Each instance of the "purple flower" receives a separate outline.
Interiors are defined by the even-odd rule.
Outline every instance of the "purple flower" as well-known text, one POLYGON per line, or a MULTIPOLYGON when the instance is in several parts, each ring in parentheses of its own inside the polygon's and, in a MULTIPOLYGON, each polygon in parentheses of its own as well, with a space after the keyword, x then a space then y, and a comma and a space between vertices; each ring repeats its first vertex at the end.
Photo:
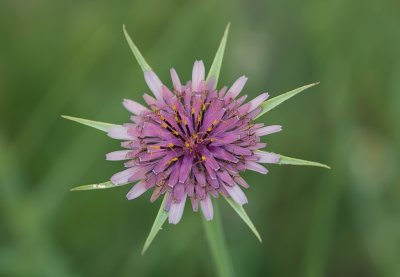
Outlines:
POLYGON ((111 176, 111 182, 115 185, 137 182, 127 194, 129 200, 136 198, 148 190, 152 190, 150 201, 155 201, 160 195, 167 194, 164 210, 168 211, 169 223, 177 224, 181 219, 186 201, 189 197, 194 212, 198 210, 199 205, 206 219, 210 221, 213 217, 213 209, 211 198, 221 194, 225 197, 230 197, 240 205, 246 204, 248 201, 242 189, 250 187, 239 174, 247 169, 265 174, 269 171, 261 163, 278 163, 280 158, 278 154, 261 151, 267 144, 260 142, 260 137, 283 130, 280 125, 265 126, 261 123, 254 124, 253 120, 261 111, 260 105, 268 98, 268 94, 264 93, 245 104, 247 95, 239 96, 247 80, 245 76, 240 77, 230 88, 224 87, 219 90, 214 89, 215 80, 205 81, 205 69, 202 61, 195 61, 192 73, 192 80, 183 85, 174 69, 170 69, 173 86, 172 91, 164 85, 153 71, 145 71, 144 77, 155 98, 145 93, 144 97, 147 107, 128 99, 122 101, 125 108, 133 114, 130 118, 130 122, 123 125, 110 128, 107 133, 111 138, 122 140, 121 146, 126 149, 108 153, 106 158, 113 161, 126 160, 125 170, 111 176))

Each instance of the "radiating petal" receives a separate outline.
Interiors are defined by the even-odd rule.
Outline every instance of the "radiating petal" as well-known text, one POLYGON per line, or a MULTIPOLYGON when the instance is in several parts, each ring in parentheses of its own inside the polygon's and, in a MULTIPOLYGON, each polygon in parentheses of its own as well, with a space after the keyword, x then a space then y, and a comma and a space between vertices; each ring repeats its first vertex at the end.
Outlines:
POLYGON ((145 71, 144 74, 145 80, 148 86, 153 93, 156 97, 158 99, 162 99, 162 83, 156 74, 152 71, 145 71))
POLYGON ((117 161, 130 159, 133 158, 129 156, 129 152, 130 154, 132 151, 132 150, 118 150, 120 151, 115 151, 111 152, 106 155, 106 160, 113 161, 117 161))
POLYGON ((200 85, 201 81, 203 81, 205 77, 205 69, 203 61, 199 60, 201 61, 195 61, 193 68, 192 75, 192 91, 195 92, 199 92, 200 90, 200 85))
POLYGON ((233 187, 224 185, 224 187, 232 198, 236 202, 241 205, 248 203, 247 197, 245 195, 238 185, 232 186, 233 187))
POLYGON ((268 170, 263 166, 255 162, 251 161, 246 161, 245 163, 245 167, 250 170, 258 172, 262 174, 267 174, 268 172, 268 170))
POLYGON ((177 224, 181 220, 183 213, 187 195, 185 194, 183 198, 180 202, 172 202, 169 211, 169 223, 172 224, 177 224))
POLYGON ((201 209, 203 213, 206 220, 209 221, 213 219, 213 206, 209 195, 207 195, 204 200, 200 200, 200 203, 201 209))
POLYGON ((268 93, 263 93, 261 94, 249 102, 251 107, 250 106, 249 112, 251 112, 257 108, 267 99, 268 99, 269 95, 268 93))
POLYGON ((178 75, 174 68, 173 67, 170 71, 171 77, 173 83, 174 89, 178 92, 182 92, 182 85, 178 75))
POLYGON ((133 186, 126 196, 128 200, 132 200, 138 197, 143 194, 143 193, 147 191, 146 184, 146 182, 144 181, 140 181, 135 185, 133 186))
POLYGON ((272 126, 267 126, 259 129, 255 131, 255 134, 258 136, 263 136, 278 132, 282 131, 282 126, 280 125, 270 125, 272 126))
POLYGON ((125 126, 117 126, 109 128, 107 135, 112 138, 122 140, 134 140, 135 138, 128 133, 129 128, 125 126))
POLYGON ((256 151, 255 154, 258 158, 257 162, 260 163, 278 163, 280 159, 280 155, 278 154, 262 151, 256 151))
POLYGON ((149 111, 146 107, 134 101, 128 99, 124 99, 123 104, 126 109, 132 113, 136 115, 140 115, 141 113, 145 111, 149 111))
POLYGON ((226 97, 230 97, 234 99, 237 97, 244 87, 248 79, 246 76, 241 76, 241 77, 237 79, 228 91, 228 92, 226 95, 226 97))

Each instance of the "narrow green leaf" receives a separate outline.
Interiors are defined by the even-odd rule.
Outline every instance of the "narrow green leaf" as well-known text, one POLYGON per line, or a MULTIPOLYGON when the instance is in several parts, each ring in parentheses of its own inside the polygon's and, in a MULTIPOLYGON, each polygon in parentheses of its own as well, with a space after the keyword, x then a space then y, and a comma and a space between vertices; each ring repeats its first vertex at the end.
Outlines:
POLYGON ((125 25, 123 25, 123 31, 126 39, 130 47, 133 54, 141 68, 143 72, 149 71, 153 70, 152 69, 146 61, 142 55, 137 47, 132 40, 127 31, 125 25))
POLYGON ((295 89, 275 97, 268 100, 261 104, 262 109, 258 116, 256 118, 260 117, 264 114, 271 110, 282 103, 296 95, 305 90, 318 84, 320 83, 318 82, 310 84, 309 84, 295 89))
POLYGON ((147 250, 157 234, 162 228, 162 226, 168 217, 168 212, 165 211, 164 208, 167 197, 167 194, 165 194, 164 198, 158 212, 156 217, 149 234, 146 240, 143 248, 141 252, 143 256, 144 254, 147 250))
POLYGON ((214 202, 214 219, 211 221, 206 221, 202 216, 203 225, 208 243, 211 250, 212 255, 217 271, 217 276, 224 277, 229 277, 234 276, 233 264, 232 264, 226 242, 220 218, 220 215, 218 207, 218 203, 214 202))
POLYGON ((321 163, 315 162, 299 159, 288 157, 280 155, 280 159, 278 163, 278 164, 295 165, 313 166, 327 168, 327 169, 331 169, 329 166, 321 163))
POLYGON ((108 123, 96 121, 89 120, 80 118, 62 115, 61 116, 61 117, 69 120, 74 121, 87 126, 100 130, 106 132, 112 127, 119 126, 119 125, 108 123))
POLYGON ((117 185, 114 184, 110 181, 108 181, 106 182, 95 184, 84 185, 72 188, 70 191, 75 191, 88 190, 105 189, 117 187, 122 186, 127 184, 123 184, 117 185))
POLYGON ((207 76, 206 81, 208 81, 212 78, 214 78, 215 82, 215 88, 217 85, 218 81, 222 63, 223 58, 227 40, 228 35, 230 26, 230 23, 228 23, 218 49, 215 56, 209 72, 207 76))
POLYGON ((225 197, 226 200, 237 213, 240 217, 248 226, 260 242, 262 242, 262 241, 261 237, 256 228, 247 214, 243 207, 237 203, 232 199, 228 197, 225 197))

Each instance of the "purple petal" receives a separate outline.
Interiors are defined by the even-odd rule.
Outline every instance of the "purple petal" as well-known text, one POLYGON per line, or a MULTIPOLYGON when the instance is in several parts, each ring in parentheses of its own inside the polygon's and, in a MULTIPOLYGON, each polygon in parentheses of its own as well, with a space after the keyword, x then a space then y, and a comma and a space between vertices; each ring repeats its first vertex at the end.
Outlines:
POLYGON ((199 60, 201 61, 195 61, 193 68, 192 75, 192 91, 195 92, 200 92, 200 83, 204 80, 205 76, 205 69, 203 61, 199 60))
POLYGON ((140 115, 140 113, 145 111, 149 111, 146 107, 134 101, 128 99, 124 99, 123 104, 126 109, 132 113, 136 115, 140 115))
POLYGON ((108 131, 107 135, 112 138, 122 140, 133 140, 136 138, 128 134, 128 132, 129 128, 125 126, 114 126, 116 127, 111 127, 108 131))
POLYGON ((263 136, 278 132, 280 132, 282 130, 282 126, 280 125, 273 125, 265 127, 259 129, 255 131, 255 134, 258 136, 263 136))
POLYGON ((232 97, 233 99, 237 97, 242 90, 246 83, 248 79, 247 77, 243 76, 241 76, 241 77, 237 79, 233 85, 232 85, 227 94, 226 97, 232 97))
POLYGON ((196 198, 192 198, 194 197, 190 198, 191 200, 192 208, 194 212, 197 212, 198 210, 199 200, 196 198))
POLYGON ((129 183, 129 179, 137 170, 137 168, 129 168, 125 170, 117 173, 112 176, 111 178, 111 182, 116 185, 124 184, 129 183))
POLYGON ((242 205, 248 203, 247 197, 246 196, 243 191, 242 191, 238 185, 236 185, 231 187, 229 186, 224 186, 224 187, 228 193, 232 198, 232 199, 240 205, 242 205))
POLYGON ((130 150, 118 150, 120 151, 115 151, 107 154, 106 156, 106 160, 113 161, 117 161, 130 159, 132 158, 129 154, 134 151, 130 150))
POLYGON ((143 193, 147 191, 146 184, 146 182, 142 181, 140 182, 139 182, 131 188, 131 189, 126 196, 128 200, 132 200, 138 197, 143 194, 143 193))
POLYGON ((201 209, 204 215, 206 220, 209 221, 213 219, 213 208, 211 200, 209 195, 207 195, 204 200, 200 200, 200 203, 201 209))
POLYGON ((178 92, 182 92, 182 87, 181 82, 177 73, 173 67, 170 71, 171 77, 173 83, 174 89, 178 92))
POLYGON ((172 224, 176 224, 181 220, 183 213, 187 195, 185 194, 183 198, 180 202, 172 202, 169 211, 169 223, 172 224))
POLYGON ((262 174, 267 174, 268 172, 268 170, 263 166, 255 162, 251 161, 246 161, 245 163, 245 167, 250 170, 258 172, 262 174))
POLYGON ((261 151, 257 151, 256 153, 255 151, 255 156, 258 157, 257 163, 278 163, 280 159, 280 155, 278 154, 267 152, 261 151))
POLYGON ((268 99, 269 95, 268 93, 263 93, 261 94, 249 102, 251 107, 250 108, 248 112, 250 112, 254 110, 258 107, 267 99, 268 99))
POLYGON ((192 166, 193 156, 192 154, 185 154, 184 159, 183 157, 182 163, 179 170, 179 181, 180 183, 184 183, 188 177, 191 171, 192 166))
POLYGON ((153 93, 156 97, 158 99, 162 99, 162 83, 156 74, 152 71, 146 71, 144 74, 145 80, 148 86, 153 93))

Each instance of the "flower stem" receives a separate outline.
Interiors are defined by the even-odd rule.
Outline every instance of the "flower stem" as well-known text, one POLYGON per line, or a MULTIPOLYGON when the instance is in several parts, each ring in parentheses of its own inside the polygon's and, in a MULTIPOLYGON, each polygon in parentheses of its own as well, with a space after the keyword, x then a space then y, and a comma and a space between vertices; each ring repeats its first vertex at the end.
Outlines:
POLYGON ((206 238, 209 244, 215 264, 219 277, 228 277, 235 276, 234 271, 230 257, 227 247, 224 235, 220 218, 220 215, 218 207, 218 203, 214 202, 214 219, 211 221, 206 221, 203 217, 203 224, 206 235, 206 238))

